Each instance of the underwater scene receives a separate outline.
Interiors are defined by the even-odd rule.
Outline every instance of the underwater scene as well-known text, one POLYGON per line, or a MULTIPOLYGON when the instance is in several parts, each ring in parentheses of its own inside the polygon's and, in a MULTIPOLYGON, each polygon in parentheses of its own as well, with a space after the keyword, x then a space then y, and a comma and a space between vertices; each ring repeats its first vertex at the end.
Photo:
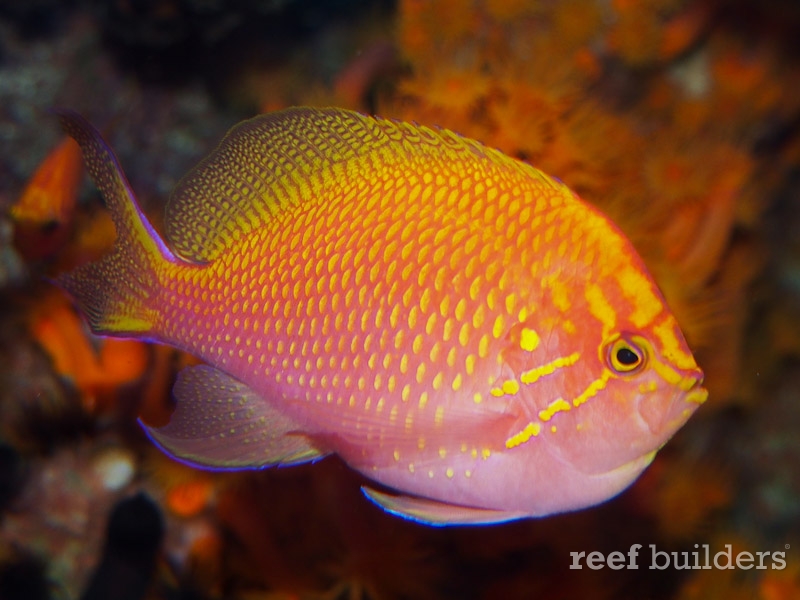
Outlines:
POLYGON ((698 599, 800 599, 800 57, 800 2, 777 0, 0 0, 0 600, 67 600, 698 599))

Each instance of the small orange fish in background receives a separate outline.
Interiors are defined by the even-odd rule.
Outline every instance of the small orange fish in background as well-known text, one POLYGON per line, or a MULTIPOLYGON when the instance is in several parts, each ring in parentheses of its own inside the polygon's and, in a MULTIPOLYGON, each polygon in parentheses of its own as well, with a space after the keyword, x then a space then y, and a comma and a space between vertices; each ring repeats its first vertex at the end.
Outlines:
POLYGON ((97 347, 93 344, 78 314, 60 297, 47 297, 40 302, 31 317, 30 327, 33 336, 51 358, 55 371, 70 381, 80 391, 84 408, 91 413, 100 413, 111 407, 117 388, 121 385, 135 381, 144 375, 148 362, 148 353, 146 345, 136 340, 105 339, 96 341, 97 347))
POLYGON ((15 244, 20 252, 29 260, 36 260, 53 254, 63 244, 66 239, 73 216, 83 174, 80 148, 74 140, 68 137, 60 142, 45 158, 34 173, 18 201, 10 208, 10 213, 15 222, 15 244))
POLYGON ((340 109, 295 108, 257 117, 233 128, 214 152, 182 179, 167 205, 165 242, 144 217, 114 155, 97 131, 75 113, 61 113, 62 126, 80 143, 90 173, 110 209, 119 236, 111 254, 59 278, 59 283, 77 300, 95 333, 153 340, 190 352, 208 364, 183 369, 173 389, 178 405, 167 426, 146 429, 154 442, 184 463, 221 470, 297 464, 335 453, 365 476, 407 494, 399 496, 365 488, 368 497, 391 513, 429 524, 490 523, 579 509, 604 501, 628 486, 707 397, 700 372, 673 316, 631 244, 610 221, 560 183, 530 166, 451 132, 370 117, 340 109))

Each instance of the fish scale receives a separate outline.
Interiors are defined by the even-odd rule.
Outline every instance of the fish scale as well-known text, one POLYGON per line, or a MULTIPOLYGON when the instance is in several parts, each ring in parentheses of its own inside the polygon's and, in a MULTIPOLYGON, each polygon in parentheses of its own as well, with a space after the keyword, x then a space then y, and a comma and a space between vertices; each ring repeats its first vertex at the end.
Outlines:
POLYGON ((61 285, 75 297, 95 331, 113 335, 143 337, 192 352, 207 364, 182 371, 174 389, 178 405, 168 426, 146 430, 155 443, 180 460, 206 468, 235 469, 304 462, 334 452, 366 476, 406 494, 398 496, 367 488, 367 496, 390 512, 431 524, 486 523, 577 509, 604 500, 627 486, 707 396, 697 367, 675 321, 632 246, 609 220, 579 199, 566 186, 526 164, 453 133, 331 109, 295 108, 258 117, 233 128, 214 151, 180 181, 167 206, 164 243, 143 216, 111 150, 89 124, 73 113, 62 114, 62 125, 77 141, 113 216, 119 239, 109 255, 60 278, 61 285))

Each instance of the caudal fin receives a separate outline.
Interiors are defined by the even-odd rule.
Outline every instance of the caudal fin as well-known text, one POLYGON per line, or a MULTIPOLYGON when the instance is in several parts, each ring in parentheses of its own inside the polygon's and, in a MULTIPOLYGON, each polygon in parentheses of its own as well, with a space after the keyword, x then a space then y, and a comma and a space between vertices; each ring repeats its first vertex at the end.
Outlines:
POLYGON ((103 197, 115 224, 117 239, 111 252, 100 260, 80 267, 69 273, 59 276, 56 282, 75 298, 95 332, 119 335, 135 335, 151 331, 155 322, 154 297, 160 288, 158 272, 166 263, 174 258, 143 215, 113 152, 96 129, 78 114, 71 111, 56 111, 65 132, 76 140, 80 147, 89 173, 103 197))

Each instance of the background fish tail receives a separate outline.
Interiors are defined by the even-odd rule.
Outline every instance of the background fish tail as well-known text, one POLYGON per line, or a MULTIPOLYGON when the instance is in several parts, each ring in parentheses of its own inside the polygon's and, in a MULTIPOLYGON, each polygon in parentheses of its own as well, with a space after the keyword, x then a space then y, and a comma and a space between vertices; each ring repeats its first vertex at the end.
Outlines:
POLYGON ((85 265, 58 278, 58 283, 76 299, 95 333, 134 334, 150 331, 155 323, 154 296, 159 289, 158 271, 172 256, 142 213, 112 151, 96 130, 78 114, 70 111, 57 111, 61 124, 66 133, 73 137, 80 145, 89 174, 102 194, 116 227, 117 238, 111 253, 99 261, 85 265))

